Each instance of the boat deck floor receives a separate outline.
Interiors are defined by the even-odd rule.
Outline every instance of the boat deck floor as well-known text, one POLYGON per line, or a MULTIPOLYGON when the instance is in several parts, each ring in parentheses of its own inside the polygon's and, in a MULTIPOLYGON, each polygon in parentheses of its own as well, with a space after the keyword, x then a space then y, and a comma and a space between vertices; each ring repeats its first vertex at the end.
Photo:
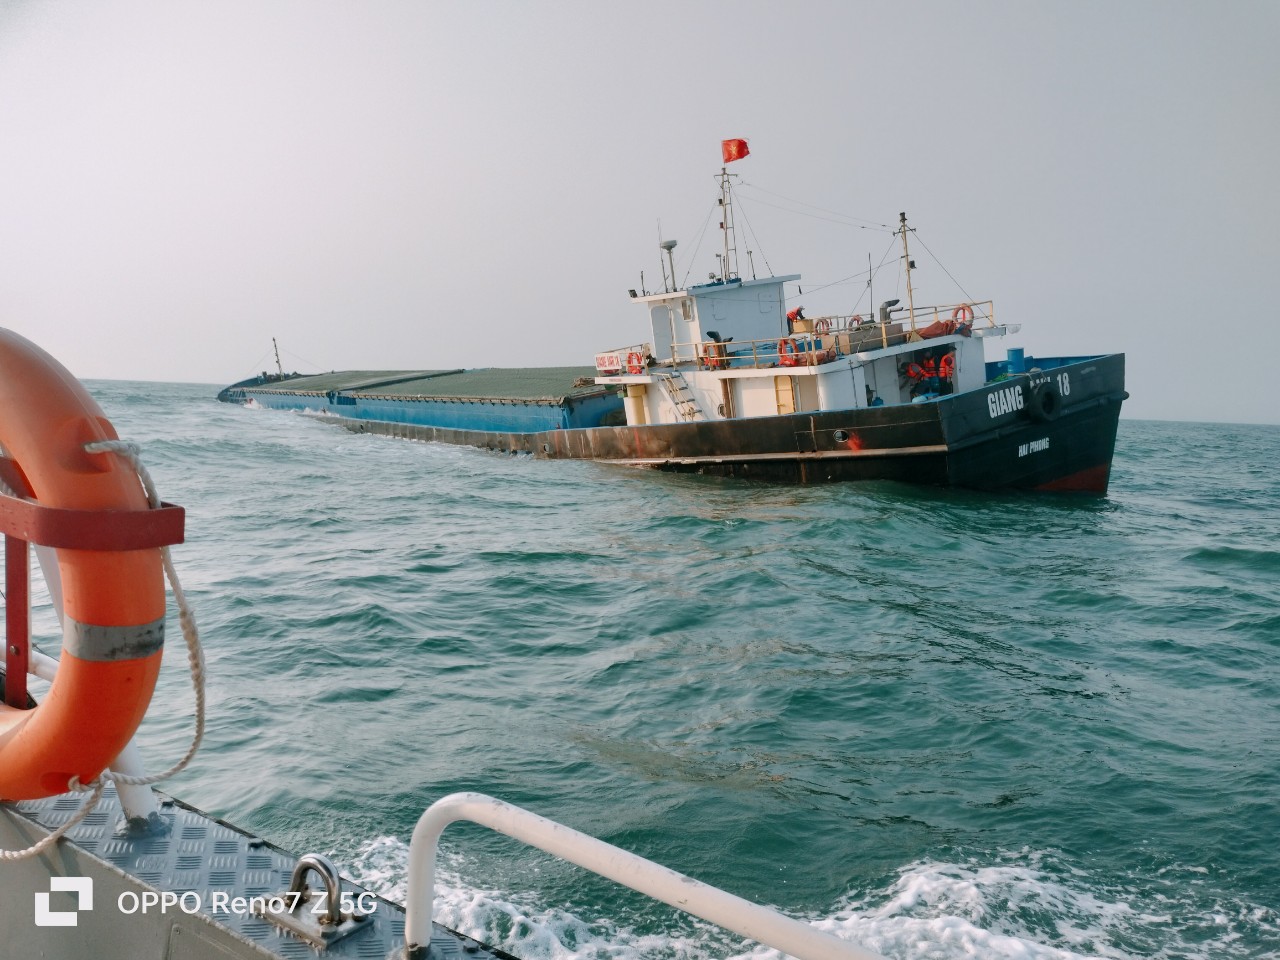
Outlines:
MULTIPOLYGON (((2 865, 6 895, 0 899, 0 929, 5 930, 6 957, 90 956, 136 960, 237 960, 241 958, 385 958, 403 953, 405 916, 401 906, 371 894, 360 899, 374 909, 350 934, 319 949, 306 940, 246 910, 235 898, 279 896, 287 891, 298 857, 170 797, 159 795, 161 828, 136 837, 127 834, 117 794, 109 786, 96 808, 61 841, 41 856, 2 865), (92 878, 93 906, 74 913, 75 925, 38 926, 34 906, 55 876, 92 878), (145 913, 139 905, 146 892, 189 896, 164 910, 155 901, 145 913), (199 912, 186 912, 199 900, 199 912)), ((25 849, 71 818, 86 799, 81 795, 66 795, 43 800, 0 803, 0 848, 25 849)), ((509 956, 437 925, 433 931, 431 958, 513 960, 509 956)), ((47 907, 68 916, 78 908, 75 892, 53 892, 47 907)), ((343 878, 342 889, 356 899, 368 890, 343 878)), ((313 889, 319 884, 312 872, 305 879, 313 889)))

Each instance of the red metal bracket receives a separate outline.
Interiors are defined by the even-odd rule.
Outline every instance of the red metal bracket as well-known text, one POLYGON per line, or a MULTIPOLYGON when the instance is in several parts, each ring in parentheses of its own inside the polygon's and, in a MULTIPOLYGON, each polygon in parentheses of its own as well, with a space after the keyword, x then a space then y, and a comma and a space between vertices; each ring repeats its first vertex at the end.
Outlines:
MULTIPOLYGON (((146 549, 182 543, 185 535, 185 509, 165 502, 158 508, 142 511, 65 509, 45 506, 35 501, 0 493, 0 531, 5 537, 5 591, 6 625, 4 703, 23 709, 28 705, 27 678, 29 663, 29 563, 28 542, 47 547, 102 551, 122 551, 146 549)), ((29 497, 32 491, 14 461, 0 457, 0 477, 16 492, 29 497)))
POLYGON ((4 701, 7 705, 23 709, 28 705, 27 673, 29 668, 29 640, 30 636, 29 615, 29 552, 27 543, 16 538, 5 536, 5 595, 6 627, 4 701))
POLYGON ((144 511, 84 510, 47 507, 34 501, 18 499, 0 493, 0 531, 7 536, 49 547, 104 551, 129 551, 183 543, 185 509, 165 502, 158 508, 144 511))

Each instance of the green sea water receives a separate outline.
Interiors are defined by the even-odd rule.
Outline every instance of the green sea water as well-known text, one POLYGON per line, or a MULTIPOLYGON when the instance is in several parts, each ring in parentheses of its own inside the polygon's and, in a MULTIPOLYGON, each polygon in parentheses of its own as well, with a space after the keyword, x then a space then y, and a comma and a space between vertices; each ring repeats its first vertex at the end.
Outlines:
MULTIPOLYGON (((88 385, 124 438, 139 441, 164 498, 187 507, 187 539, 174 555, 202 631, 209 671, 209 732, 203 752, 167 791, 293 850, 331 853, 347 872, 395 898, 403 896, 407 837, 423 808, 446 793, 472 789, 497 796, 898 958, 1262 957, 1280 954, 1280 428, 1121 421, 1111 492, 1104 498, 990 495, 875 483, 800 488, 687 477, 357 435, 309 418, 217 404, 209 386, 93 381, 88 385)), ((767 952, 480 829, 458 825, 445 834, 447 860, 437 919, 526 958, 768 956, 767 952)), ((140 741, 156 770, 181 753, 189 736, 191 695, 177 641, 140 741)), ((46 601, 36 625, 53 623, 46 601)))

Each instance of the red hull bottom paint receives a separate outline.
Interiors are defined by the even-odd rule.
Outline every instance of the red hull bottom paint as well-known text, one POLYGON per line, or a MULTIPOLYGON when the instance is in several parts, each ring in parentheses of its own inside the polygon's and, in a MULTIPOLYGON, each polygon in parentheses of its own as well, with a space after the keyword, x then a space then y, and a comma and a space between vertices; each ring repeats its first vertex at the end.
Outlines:
POLYGON ((1035 487, 1034 490, 1049 492, 1077 492, 1106 493, 1109 481, 1109 464, 1101 464, 1035 487))

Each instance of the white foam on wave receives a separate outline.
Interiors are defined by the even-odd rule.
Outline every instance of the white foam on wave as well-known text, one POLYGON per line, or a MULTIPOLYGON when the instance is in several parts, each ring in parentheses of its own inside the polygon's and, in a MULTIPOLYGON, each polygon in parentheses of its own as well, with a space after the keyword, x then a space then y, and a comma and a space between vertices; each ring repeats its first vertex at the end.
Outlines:
MULTIPOLYGON (((825 916, 801 917, 820 929, 889 958, 932 960, 979 957, 1013 960, 1125 960, 1141 957, 1193 959, 1258 956, 1260 942, 1280 943, 1280 918, 1274 910, 1253 904, 1229 903, 1195 890, 1198 867, 1180 869, 1167 891, 1138 884, 1109 887, 1094 882, 1085 871, 1065 864, 1054 854, 1023 850, 987 864, 921 862, 905 867, 886 890, 849 895, 825 916)), ((527 894, 472 888, 462 878, 467 858, 442 851, 434 917, 441 924, 529 960, 560 960, 665 958, 679 960, 776 960, 783 955, 696 920, 688 922, 684 930, 662 935, 643 934, 610 919, 586 920, 562 909, 542 907, 527 894)), ((391 900, 404 902, 408 847, 396 838, 380 838, 363 845, 349 871, 352 878, 391 900)))

